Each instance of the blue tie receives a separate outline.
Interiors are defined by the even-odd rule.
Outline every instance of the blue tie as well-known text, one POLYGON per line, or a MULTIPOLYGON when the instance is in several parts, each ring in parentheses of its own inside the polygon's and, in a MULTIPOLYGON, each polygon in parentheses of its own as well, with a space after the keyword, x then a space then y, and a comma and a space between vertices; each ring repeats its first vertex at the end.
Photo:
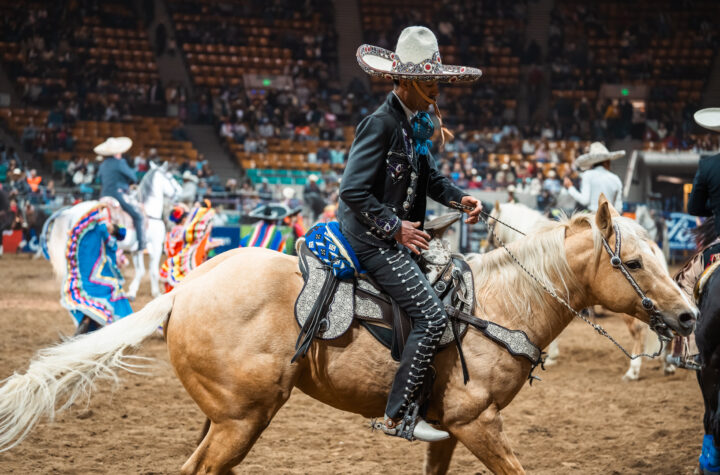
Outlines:
POLYGON ((416 154, 421 155, 428 155, 433 142, 429 139, 433 136, 434 130, 434 125, 428 112, 422 112, 418 112, 411 120, 413 138, 416 142, 415 149, 416 154))

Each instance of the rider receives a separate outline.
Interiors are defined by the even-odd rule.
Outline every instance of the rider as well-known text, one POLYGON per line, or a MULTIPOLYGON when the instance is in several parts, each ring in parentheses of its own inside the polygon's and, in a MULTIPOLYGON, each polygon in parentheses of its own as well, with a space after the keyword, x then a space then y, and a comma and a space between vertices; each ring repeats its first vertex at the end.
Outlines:
POLYGON ((123 158, 122 154, 128 151, 132 146, 132 140, 127 137, 111 137, 93 149, 96 154, 107 157, 101 164, 98 171, 102 187, 100 196, 109 196, 115 198, 121 206, 132 218, 136 233, 138 244, 138 251, 143 252, 146 247, 144 232, 144 222, 142 214, 125 200, 124 194, 128 191, 130 185, 137 182, 137 175, 123 158))
MULTIPOLYGON (((694 178, 692 191, 688 199, 687 210, 692 215, 705 217, 714 216, 714 224, 715 234, 720 236, 720 160, 720 154, 700 159, 697 172, 694 178)), ((681 287, 692 297, 694 292, 694 288, 700 276, 707 266, 720 257, 720 241, 717 238, 688 262, 686 266, 676 275, 675 279, 681 287)), ((708 108, 696 112, 694 118, 699 125, 713 131, 720 132, 720 108, 708 108)))
MULTIPOLYGON (((482 206, 478 200, 464 193, 440 173, 429 150, 434 129, 433 121, 427 111, 432 104, 437 118, 441 117, 435 99, 438 94, 438 82, 475 81, 482 73, 474 68, 442 65, 435 35, 426 27, 414 26, 402 30, 394 53, 375 46, 363 45, 357 51, 358 64, 370 75, 393 78, 395 86, 382 105, 358 125, 341 183, 338 218, 342 231, 362 266, 413 320, 413 328, 408 338, 389 394, 383 427, 384 433, 400 436, 398 425, 404 416, 411 415, 421 396, 421 390, 448 319, 443 306, 409 251, 417 254, 428 247, 429 235, 423 231, 427 196, 447 206, 460 209, 462 204, 473 210, 466 222, 477 223, 482 206)), ((433 441, 448 438, 448 433, 434 428, 418 417, 412 436, 417 440, 433 441)), ((440 121, 440 140, 444 141, 445 132, 440 121)))
POLYGON ((622 211, 622 183, 619 177, 610 171, 610 161, 617 159, 625 155, 625 151, 618 151, 610 152, 601 142, 595 142, 590 145, 588 153, 579 156, 574 163, 579 170, 588 170, 581 174, 581 184, 579 192, 568 177, 564 178, 564 186, 575 201, 592 212, 597 212, 598 198, 602 192, 618 211, 622 211))
MULTIPOLYGON (((687 207, 689 213, 696 216, 713 216, 715 236, 720 235, 720 162, 720 154, 700 159, 687 207)), ((717 353, 716 345, 717 323, 711 313, 704 318, 700 318, 694 333, 700 357, 700 363, 707 366, 703 372, 697 373, 701 388, 712 383, 702 377, 713 373, 714 365, 712 361, 717 353)), ((692 296, 697 282, 707 266, 720 257, 720 242, 716 239, 698 253, 678 274, 675 278, 681 287, 692 296)), ((710 406, 706 398, 706 412, 704 422, 705 431, 701 454, 699 459, 700 473, 718 473, 720 466, 719 441, 714 439, 712 427, 716 422, 715 415, 709 412, 710 406)), ((720 108, 709 108, 695 112, 694 119, 700 126, 716 132, 720 132, 720 108)))

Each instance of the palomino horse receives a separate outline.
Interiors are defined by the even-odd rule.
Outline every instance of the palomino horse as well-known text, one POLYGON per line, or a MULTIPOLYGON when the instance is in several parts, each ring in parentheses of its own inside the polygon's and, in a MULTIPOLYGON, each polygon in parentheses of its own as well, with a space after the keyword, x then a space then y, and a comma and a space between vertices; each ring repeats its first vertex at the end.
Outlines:
MULTIPOLYGON (((7 449, 24 438, 42 415, 53 416, 57 400, 67 407, 91 388, 94 377, 113 377, 113 368, 136 368, 137 360, 122 351, 138 345, 165 321, 167 345, 171 362, 182 384, 211 422, 202 442, 182 468, 182 473, 226 473, 240 463, 296 387, 323 403, 368 417, 382 415, 396 366, 387 349, 357 324, 336 341, 315 341, 306 357, 291 364, 298 328, 293 316, 294 302, 303 284, 296 258, 257 247, 229 251, 202 264, 171 292, 151 301, 144 309, 98 331, 41 351, 24 374, 13 374, 0 389, 0 449, 7 449)), ((656 323, 658 332, 688 334, 693 330, 697 309, 663 271, 641 228, 631 220, 620 217, 603 196, 597 215, 582 214, 563 222, 550 223, 543 231, 511 244, 510 249, 541 283, 561 294, 575 309, 597 304, 656 323), (634 281, 652 303, 652 318, 627 277, 612 265, 602 243, 606 238, 612 248, 621 235, 621 255, 634 281)), ((524 473, 503 431, 500 411, 510 403, 528 379, 531 362, 511 354, 476 331, 469 330, 463 341, 471 381, 465 386, 458 356, 452 349, 440 352, 433 361, 437 376, 431 396, 428 416, 451 434, 450 439, 428 445, 425 466, 426 473, 446 473, 456 442, 460 441, 494 473, 524 473)), ((547 294, 537 281, 525 274, 501 248, 473 262, 477 303, 473 312, 511 329, 522 329, 535 344, 545 347, 574 317, 547 294)))
MULTIPOLYGON (((494 220, 497 219, 524 233, 530 233, 539 229, 551 221, 541 213, 522 204, 508 203, 500 205, 497 201, 490 215, 488 242, 485 250, 500 247, 500 240, 508 244, 521 238, 521 234, 494 220)), ((658 342, 648 330, 648 326, 642 322, 628 315, 620 315, 626 324, 633 341, 632 354, 651 353, 657 351, 658 342)), ((628 381, 635 381, 639 379, 642 362, 642 358, 637 358, 630 361, 629 367, 622 379, 628 381)), ((545 366, 550 366, 556 364, 559 357, 559 342, 557 338, 548 345, 545 366)), ((663 347, 660 357, 662 366, 665 374, 673 374, 677 368, 673 365, 667 363, 666 359, 671 343, 663 347)), ((653 251, 663 265, 664 274, 670 275, 663 252, 655 243, 651 241, 650 245, 653 251)))
MULTIPOLYGON (((167 170, 167 164, 156 166, 151 161, 151 169, 142 179, 138 187, 137 200, 146 219, 147 248, 150 256, 149 262, 151 291, 153 296, 160 296, 159 279, 159 270, 166 230, 163 215, 165 201, 174 199, 181 191, 181 187, 167 170)), ((48 253, 56 275, 62 277, 66 271, 65 251, 69 231, 78 217, 98 203, 97 201, 87 201, 79 204, 55 214, 52 223, 46 226, 51 236, 42 236, 46 239, 48 253)), ((108 205, 112 222, 126 226, 128 231, 126 238, 118 243, 118 248, 132 253, 135 274, 126 294, 133 300, 137 294, 141 280, 145 273, 145 262, 142 254, 137 252, 137 244, 136 234, 130 218, 120 207, 116 199, 107 197, 100 200, 108 205)))

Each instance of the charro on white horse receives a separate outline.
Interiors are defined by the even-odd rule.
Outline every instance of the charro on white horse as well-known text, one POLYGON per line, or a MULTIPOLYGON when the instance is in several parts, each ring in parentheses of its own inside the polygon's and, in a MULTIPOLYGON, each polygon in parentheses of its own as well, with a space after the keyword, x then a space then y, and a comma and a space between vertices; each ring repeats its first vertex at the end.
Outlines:
MULTIPOLYGON (((538 211, 518 203, 506 203, 501 205, 496 202, 490 216, 499 220, 526 234, 534 232, 548 224, 551 221, 538 211)), ((656 352, 658 348, 658 341, 648 329, 648 325, 627 315, 621 314, 633 339, 632 354, 638 354, 642 352, 650 354, 656 352)), ((521 234, 498 222, 491 218, 488 222, 489 229, 487 245, 483 248, 483 252, 501 246, 500 240, 505 243, 513 242, 523 237, 521 234)), ((630 361, 629 369, 623 376, 623 380, 630 381, 638 380, 642 363, 641 357, 630 361)), ((554 339, 547 348, 546 366, 556 365, 559 355, 559 348, 558 339, 554 339)), ((660 356, 665 374, 675 373, 676 367, 666 362, 666 357, 669 351, 667 344, 660 356)), ((653 244, 650 248, 664 267, 665 273, 670 275, 664 255, 658 246, 653 244)))
MULTIPOLYGON (((143 253, 136 252, 138 245, 131 217, 121 209, 116 199, 104 196, 100 201, 94 200, 83 202, 54 214, 46 225, 42 238, 49 258, 56 274, 61 277, 65 274, 66 268, 65 250, 69 231, 79 217, 100 202, 107 204, 112 222, 127 227, 127 234, 124 240, 118 242, 118 248, 131 253, 135 271, 134 277, 128 288, 127 295, 131 300, 136 297, 142 279, 146 271, 143 253)), ((171 201, 181 192, 181 186, 167 170, 167 164, 157 166, 151 163, 151 170, 142 178, 133 201, 137 202, 145 218, 147 248, 150 258, 149 266, 150 274, 151 292, 154 297, 160 295, 159 278, 159 270, 166 230, 163 213, 167 199, 171 201)))

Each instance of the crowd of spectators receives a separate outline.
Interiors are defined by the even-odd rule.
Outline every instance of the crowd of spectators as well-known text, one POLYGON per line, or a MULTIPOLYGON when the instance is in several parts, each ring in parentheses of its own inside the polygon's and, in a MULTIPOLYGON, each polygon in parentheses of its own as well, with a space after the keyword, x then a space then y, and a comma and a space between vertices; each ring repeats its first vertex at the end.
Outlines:
MULTIPOLYGON (((245 152, 267 152, 272 140, 331 141, 333 146, 322 146, 307 154, 307 162, 341 165, 347 160, 348 131, 382 102, 386 92, 369 89, 362 79, 342 88, 338 76, 337 38, 332 3, 318 0, 220 3, 178 0, 167 3, 171 13, 200 15, 208 19, 177 29, 166 45, 167 32, 156 31, 158 55, 175 52, 179 43, 248 46, 249 34, 232 18, 253 17, 272 28, 278 20, 310 20, 322 26, 313 32, 290 29, 268 40, 270 46, 289 49, 293 60, 284 71, 294 85, 287 89, 257 89, 226 85, 219 92, 198 86, 192 95, 181 83, 138 83, 121 79, 112 58, 105 64, 90 61, 88 49, 97 46, 91 28, 82 18, 97 17, 101 25, 137 29, 137 13, 120 14, 93 0, 82 0, 14 11, 0 19, 0 41, 19 45, 15 59, 5 63, 11 76, 43 79, 24 82, 23 101, 51 109, 45 123, 27 123, 20 138, 23 150, 32 156, 31 163, 22 163, 14 150, 3 148, 0 162, 8 172, 4 190, 37 205, 58 199, 53 180, 43 181, 33 169, 47 150, 76 153, 56 180, 74 199, 96 195, 96 157, 77 154, 71 126, 78 120, 122 121, 137 113, 173 113, 183 120, 213 123, 222 139, 242 144, 245 152)), ((565 154, 574 146, 557 149, 556 140, 576 142, 571 155, 580 155, 582 141, 633 138, 659 144, 659 149, 714 150, 719 145, 706 135, 694 137, 692 113, 700 107, 689 98, 681 109, 664 106, 678 99, 678 89, 656 81, 645 106, 633 106, 630 100, 597 98, 602 84, 667 78, 708 79, 706 70, 663 67, 656 75, 652 40, 676 38, 678 26, 669 11, 661 11, 619 31, 608 29, 601 7, 562 0, 551 14, 548 51, 544 58, 536 42, 525 43, 528 1, 466 3, 443 0, 422 8, 393 10, 391 30, 366 28, 364 41, 393 50, 399 31, 409 24, 426 24, 436 32, 441 48, 453 47, 453 61, 483 67, 493 63, 502 49, 527 66, 520 81, 500 81, 488 74, 475 86, 462 89, 461 100, 443 94, 440 102, 446 123, 457 137, 434 155, 441 171, 461 187, 491 190, 509 189, 541 196, 554 190, 569 171, 565 154), (551 87, 560 90, 592 91, 588 95, 554 98, 549 117, 537 117, 539 91, 551 87), (596 51, 589 42, 589 38, 614 38, 620 42, 617 54, 600 62, 596 51), (521 88, 526 88, 530 125, 517 128, 516 111, 521 88), (490 21, 509 21, 520 27, 505 29, 501 35, 485 34, 490 21), (517 157, 509 162, 490 158, 501 153, 517 157), (542 64, 552 69, 548 85, 542 64), (580 24, 586 32, 572 32, 580 24)), ((261 182, 257 190, 250 181, 220 183, 203 158, 180 162, 147 149, 127 158, 141 177, 151 162, 169 161, 174 174, 183 182, 183 200, 191 201, 215 194, 247 198, 242 207, 253 207, 254 200, 283 199, 282 189, 261 182)), ((717 48, 719 36, 711 17, 691 16, 685 25, 694 48, 717 48)), ((322 200, 313 200, 316 216, 335 203, 337 178, 332 171, 323 178, 322 200)), ((188 140, 181 126, 172 135, 177 140, 188 140)))
POLYGON ((99 62, 89 50, 98 46, 92 26, 84 21, 88 17, 98 18, 102 26, 131 29, 137 28, 137 19, 133 11, 123 7, 119 10, 117 6, 89 0, 80 0, 72 2, 46 3, 36 8, 24 8, 12 10, 13 14, 4 15, 0 22, 0 40, 17 48, 16 54, 4 56, 7 72, 23 86, 22 97, 27 104, 52 108, 61 99, 64 107, 72 107, 75 116, 80 119, 101 120, 111 114, 121 115, 133 113, 163 113, 165 97, 157 93, 158 82, 129 81, 122 75, 114 57, 103 58, 99 62))

